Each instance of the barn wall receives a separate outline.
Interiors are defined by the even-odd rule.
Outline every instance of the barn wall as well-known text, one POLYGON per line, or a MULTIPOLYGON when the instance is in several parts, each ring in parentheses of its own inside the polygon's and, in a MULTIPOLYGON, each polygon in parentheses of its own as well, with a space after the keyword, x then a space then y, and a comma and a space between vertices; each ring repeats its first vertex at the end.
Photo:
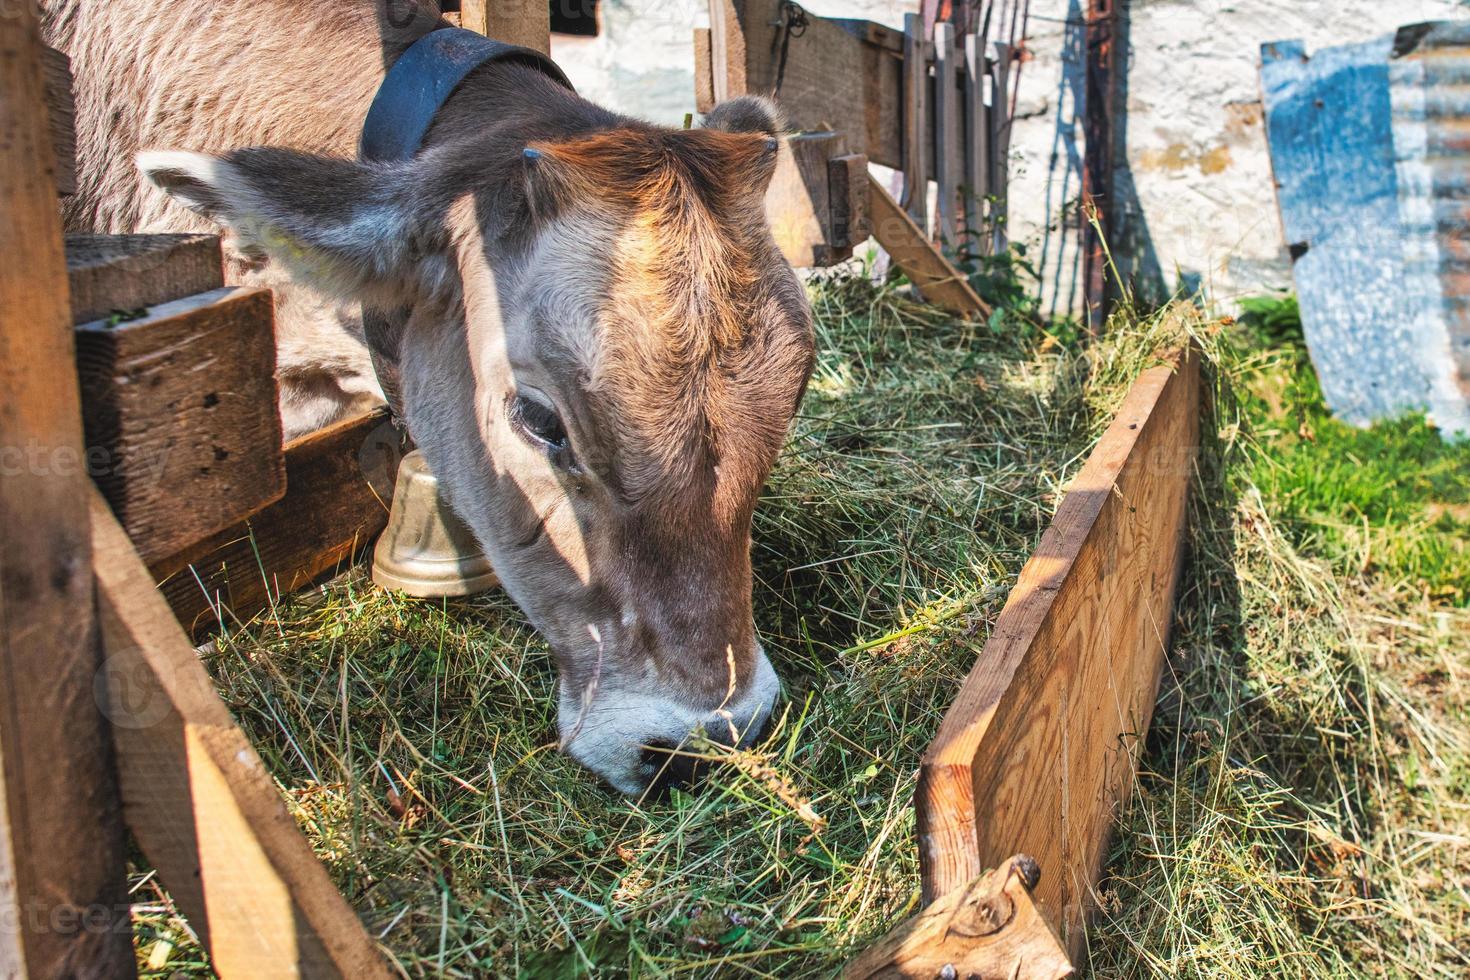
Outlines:
MULTIPOLYGON (((1124 155, 1120 162, 1116 195, 1122 222, 1115 250, 1126 255, 1125 270, 1144 293, 1154 295, 1201 282, 1223 299, 1290 283, 1290 265, 1282 240, 1263 131, 1257 70, 1262 42, 1301 37, 1309 48, 1371 39, 1412 21, 1465 17, 1470 9, 1455 0, 1136 0, 1131 5, 1124 155)), ((1017 100, 1018 118, 1012 144, 1012 235, 1038 267, 1049 303, 1057 310, 1076 310, 1081 298, 1075 244, 1082 147, 1083 15, 1087 0, 1032 0, 1029 47, 1034 57, 1023 69, 1017 100)), ((553 38, 553 53, 585 95, 626 112, 677 125, 693 107, 691 28, 708 25, 706 0, 603 0, 603 36, 593 39, 553 38)), ((811 0, 804 5, 815 14, 867 18, 900 28, 903 14, 918 5, 900 0, 811 0)))

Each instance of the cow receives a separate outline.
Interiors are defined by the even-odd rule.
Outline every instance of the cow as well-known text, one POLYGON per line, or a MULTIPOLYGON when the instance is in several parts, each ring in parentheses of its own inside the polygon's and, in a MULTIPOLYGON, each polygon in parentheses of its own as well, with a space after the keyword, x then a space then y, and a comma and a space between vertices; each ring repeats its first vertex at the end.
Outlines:
POLYGON ((389 68, 417 39, 445 26, 435 4, 390 0, 213 0, 177 5, 141 0, 53 0, 43 7, 47 41, 70 54, 76 79, 79 192, 65 204, 68 230, 100 233, 221 231, 230 282, 275 290, 281 418, 289 438, 382 402, 371 359, 376 352, 396 363, 403 423, 437 477, 444 497, 482 544, 506 590, 548 642, 556 662, 560 748, 625 794, 639 794, 686 770, 672 753, 699 729, 729 746, 750 745, 767 723, 781 687, 753 624, 750 537, 753 510, 806 386, 815 355, 811 316, 802 283, 772 241, 762 202, 779 153, 777 112, 768 101, 746 96, 717 105, 696 128, 664 129, 599 108, 533 65, 496 59, 472 71, 437 112, 418 152, 407 159, 367 162, 357 156, 364 118, 389 68), (379 310, 394 311, 388 336, 362 325, 379 310))

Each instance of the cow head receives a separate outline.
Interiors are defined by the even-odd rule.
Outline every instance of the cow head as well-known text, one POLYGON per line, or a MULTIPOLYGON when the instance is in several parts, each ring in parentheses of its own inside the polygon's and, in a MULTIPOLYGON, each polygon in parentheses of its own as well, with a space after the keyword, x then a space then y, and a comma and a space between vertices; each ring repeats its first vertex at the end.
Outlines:
POLYGON ((762 201, 778 154, 774 118, 767 104, 747 97, 718 107, 698 130, 673 130, 628 123, 558 137, 467 139, 438 144, 403 164, 367 164, 270 149, 243 150, 221 157, 166 152, 141 155, 144 172, 177 199, 230 228, 242 250, 262 252, 290 270, 293 279, 400 314, 404 326, 394 342, 407 424, 455 511, 474 529, 505 587, 552 646, 559 670, 559 725, 563 749, 626 793, 642 792, 666 766, 668 753, 699 728, 728 744, 747 744, 763 729, 780 688, 752 623, 750 530, 753 507, 805 387, 814 354, 810 318, 802 286, 771 240, 762 201))

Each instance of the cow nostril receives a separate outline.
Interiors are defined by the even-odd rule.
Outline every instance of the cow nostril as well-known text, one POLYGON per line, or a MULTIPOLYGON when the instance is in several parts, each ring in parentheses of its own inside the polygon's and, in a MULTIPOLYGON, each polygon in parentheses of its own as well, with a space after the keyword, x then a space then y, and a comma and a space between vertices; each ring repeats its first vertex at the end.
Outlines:
POLYGON ((672 787, 687 788, 702 774, 704 767, 701 762, 664 740, 653 740, 645 744, 641 754, 641 761, 653 769, 654 773, 649 789, 649 796, 664 796, 672 787))

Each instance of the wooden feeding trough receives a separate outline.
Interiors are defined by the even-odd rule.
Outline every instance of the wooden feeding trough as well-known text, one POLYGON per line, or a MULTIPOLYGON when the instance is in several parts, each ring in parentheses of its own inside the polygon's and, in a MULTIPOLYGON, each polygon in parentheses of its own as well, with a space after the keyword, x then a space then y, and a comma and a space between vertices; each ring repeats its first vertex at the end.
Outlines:
MULTIPOLYGON (((206 237, 72 242, 69 268, 55 198, 67 185, 43 94, 43 54, 32 10, 0 18, 0 346, 0 445, 6 470, 0 496, 0 911, 24 927, 0 935, 0 967, 8 976, 130 975, 133 965, 123 864, 125 826, 154 866, 222 976, 388 977, 389 965, 298 830, 265 768, 218 696, 190 640, 231 615, 245 616, 355 560, 382 528, 402 441, 382 414, 370 414, 282 446, 267 409, 275 404, 269 295, 220 289, 217 242, 206 237), (161 400, 130 397, 126 389, 148 381, 146 346, 157 341, 186 358, 196 336, 241 354, 230 405, 206 369, 161 400), (185 481, 192 498, 177 501, 139 476, 138 458, 161 441, 178 450, 167 481, 185 481), (122 461, 116 473, 90 474, 83 462, 94 448, 122 461), (113 308, 156 307, 151 317, 107 322, 113 308)), ((922 762, 916 802, 925 909, 850 965, 848 977, 1064 977, 1081 948, 1115 808, 1126 795, 1155 696, 1168 636, 1198 431, 1199 361, 1184 350, 1143 374, 1064 499, 922 762)), ((866 176, 841 142, 814 140, 806 172, 827 175, 826 205, 808 213, 829 249, 846 188, 866 176)))

